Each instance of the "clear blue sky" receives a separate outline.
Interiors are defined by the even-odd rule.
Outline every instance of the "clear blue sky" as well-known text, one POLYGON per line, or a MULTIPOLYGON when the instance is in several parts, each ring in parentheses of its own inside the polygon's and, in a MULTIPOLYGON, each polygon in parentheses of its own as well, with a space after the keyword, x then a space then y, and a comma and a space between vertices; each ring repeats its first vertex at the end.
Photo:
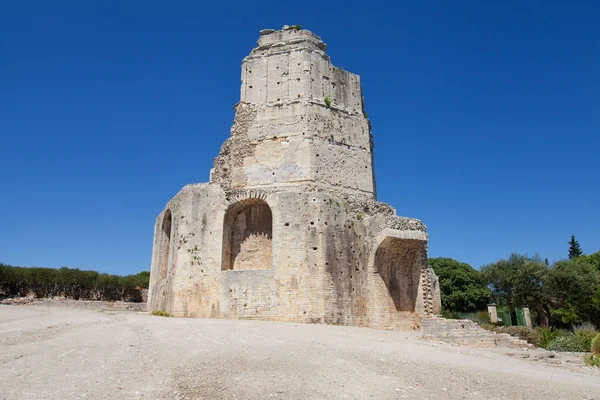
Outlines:
POLYGON ((586 254, 600 249, 600 1, 434 1, 386 2, 349 0, 313 2, 269 1, 174 2, 156 1, 4 1, 0 7, 0 210, 0 261, 14 265, 59 267, 63 265, 120 274, 149 270, 154 220, 167 201, 187 183, 207 181, 212 162, 230 131, 234 104, 239 100, 240 62, 255 45, 260 29, 299 23, 325 39, 334 64, 361 75, 367 110, 373 123, 379 199, 392 204, 400 215, 423 219, 430 232, 430 257, 447 256, 479 266, 517 252, 537 253, 553 261, 566 256, 569 236, 575 234, 586 254))

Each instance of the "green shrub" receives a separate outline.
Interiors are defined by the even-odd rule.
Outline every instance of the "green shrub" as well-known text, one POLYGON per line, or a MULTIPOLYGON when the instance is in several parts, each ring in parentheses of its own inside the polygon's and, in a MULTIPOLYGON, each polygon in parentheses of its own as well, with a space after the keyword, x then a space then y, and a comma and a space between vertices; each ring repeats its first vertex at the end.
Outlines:
POLYGON ((462 315, 459 313, 455 311, 452 311, 444 309, 442 311, 442 317, 448 319, 463 319, 462 315))
POLYGON ((577 339, 580 346, 583 350, 581 351, 590 351, 592 342, 594 338, 597 334, 597 332, 591 331, 579 331, 575 333, 576 340, 577 339))
POLYGON ((595 337, 592 341, 590 350, 593 354, 598 355, 600 355, 600 333, 595 336, 595 337))
POLYGON ((485 324, 490 324, 490 320, 489 315, 487 310, 483 310, 481 311, 471 312, 462 314, 464 318, 468 319, 476 323, 481 326, 485 324))
POLYGON ((559 337, 552 340, 548 345, 546 349, 550 351, 565 352, 581 352, 586 350, 581 348, 580 344, 577 339, 573 334, 569 336, 559 337))
POLYGON ((591 345, 594 338, 598 333, 592 324, 581 324, 583 325, 575 326, 573 329, 574 334, 580 345, 580 348, 586 349, 582 351, 590 351, 591 345))
POLYGON ((584 357, 584 361, 586 365, 591 366, 600 367, 600 355, 596 354, 586 354, 584 357))
POLYGON ((539 347, 546 348, 550 342, 559 337, 568 336, 568 333, 562 330, 556 330, 555 328, 549 327, 540 326, 535 328, 539 335, 540 336, 539 347))
POLYGON ((153 310, 152 315, 158 316, 169 317, 171 316, 166 312, 161 310, 156 310, 158 311, 154 311, 153 310))
POLYGON ((501 326, 494 328, 494 332, 501 333, 506 333, 532 344, 537 347, 539 347, 540 339, 541 341, 540 334, 536 330, 529 328, 525 326, 509 326, 507 327, 501 326))
POLYGON ((330 96, 326 96, 324 99, 324 101, 327 107, 329 108, 331 106, 331 102, 332 103, 330 98, 328 97, 330 96))

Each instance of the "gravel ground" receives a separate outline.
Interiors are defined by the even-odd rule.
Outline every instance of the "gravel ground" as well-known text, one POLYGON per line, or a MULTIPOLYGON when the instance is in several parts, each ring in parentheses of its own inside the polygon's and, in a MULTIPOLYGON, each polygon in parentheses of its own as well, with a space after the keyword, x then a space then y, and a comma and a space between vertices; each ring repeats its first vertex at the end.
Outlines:
POLYGON ((536 357, 521 358, 521 350, 473 349, 423 341, 417 332, 381 331, 363 328, 269 322, 166 318, 134 313, 105 313, 82 310, 27 306, 0 306, 0 399, 372 399, 600 399, 600 372, 596 370, 571 364, 567 367, 545 363, 536 357))

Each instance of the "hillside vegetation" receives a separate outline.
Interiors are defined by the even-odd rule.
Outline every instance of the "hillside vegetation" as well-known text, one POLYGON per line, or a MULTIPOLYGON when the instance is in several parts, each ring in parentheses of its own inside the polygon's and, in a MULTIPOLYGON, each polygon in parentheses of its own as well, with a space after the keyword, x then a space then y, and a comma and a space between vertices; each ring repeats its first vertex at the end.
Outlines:
POLYGON ((119 276, 88 270, 82 270, 63 267, 59 269, 32 267, 17 267, 0 263, 0 296, 22 296, 33 295, 38 298, 61 297, 80 300, 127 301, 142 301, 141 290, 148 288, 150 273, 146 270, 135 275, 119 276))

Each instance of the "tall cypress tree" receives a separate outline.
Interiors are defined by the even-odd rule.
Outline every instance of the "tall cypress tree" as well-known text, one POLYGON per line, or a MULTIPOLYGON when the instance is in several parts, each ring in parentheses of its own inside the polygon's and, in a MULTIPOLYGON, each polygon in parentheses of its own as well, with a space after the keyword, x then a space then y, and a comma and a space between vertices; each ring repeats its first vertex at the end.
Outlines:
POLYGON ((579 244, 577 240, 575 240, 574 235, 572 235, 571 240, 568 242, 569 246, 569 259, 577 258, 578 257, 582 255, 583 253, 579 244))

